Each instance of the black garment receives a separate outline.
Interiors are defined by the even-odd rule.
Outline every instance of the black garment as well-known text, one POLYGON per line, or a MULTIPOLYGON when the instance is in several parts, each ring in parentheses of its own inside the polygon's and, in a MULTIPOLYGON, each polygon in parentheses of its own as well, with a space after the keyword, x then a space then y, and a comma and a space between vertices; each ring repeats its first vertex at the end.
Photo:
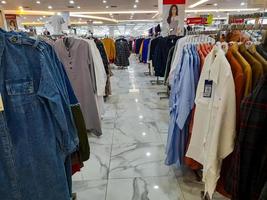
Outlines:
POLYGON ((267 76, 265 76, 259 83, 253 92, 248 98, 244 99, 241 108, 241 125, 240 132, 236 141, 234 152, 235 163, 233 167, 230 168, 228 174, 229 174, 228 178, 232 179, 233 187, 232 200, 258 200, 265 184, 267 180, 267 110, 267 76))
POLYGON ((133 41, 129 41, 129 48, 132 53, 132 49, 133 41))
POLYGON ((176 45, 176 41, 177 41, 179 37, 172 35, 164 38, 159 38, 159 40, 155 50, 155 54, 153 57, 153 64, 155 72, 155 76, 164 77, 165 73, 166 67, 169 51, 172 47, 176 45))
POLYGON ((94 40, 99 51, 101 55, 102 60, 105 68, 106 74, 108 75, 110 74, 109 69, 109 63, 105 49, 105 48, 102 42, 98 39, 94 39, 94 40))
MULTIPOLYGON (((153 39, 152 40, 150 46, 150 51, 149 60, 152 60, 153 62, 153 58, 155 54, 156 47, 160 39, 161 37, 162 39, 162 36, 158 36, 160 37, 157 37, 153 39)), ((151 64, 154 66, 154 63, 151 64)))
POLYGON ((175 46, 173 46, 170 50, 168 56, 166 68, 165 73, 164 79, 164 83, 166 84, 168 79, 171 67, 171 64, 174 52, 175 46))
POLYGON ((143 38, 139 38, 141 39, 137 39, 136 42, 136 46, 135 53, 138 54, 139 54, 140 49, 143 41, 145 39, 143 38))
POLYGON ((128 66, 130 65, 129 61, 130 53, 129 46, 127 40, 123 39, 120 39, 116 40, 115 44, 116 50, 116 54, 115 65, 120 66, 128 66))
POLYGON ((87 132, 85 123, 81 109, 79 104, 71 106, 71 110, 73 115, 73 117, 76 127, 78 135, 79 141, 79 154, 82 162, 83 162, 87 161, 90 157, 90 148, 88 140, 87 132))
POLYGON ((261 44, 262 45, 258 45, 256 48, 257 52, 266 59, 264 60, 267 60, 267 47, 265 47, 265 46, 261 44))

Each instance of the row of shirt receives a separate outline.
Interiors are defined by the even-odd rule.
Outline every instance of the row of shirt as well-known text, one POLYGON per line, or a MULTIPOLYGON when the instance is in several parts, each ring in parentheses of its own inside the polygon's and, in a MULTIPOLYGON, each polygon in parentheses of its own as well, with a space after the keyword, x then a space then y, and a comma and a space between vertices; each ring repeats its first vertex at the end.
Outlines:
MULTIPOLYGON (((170 121, 166 154, 167 152, 166 165, 174 164, 178 167, 185 163, 193 169, 203 168, 203 181, 205 184, 205 191, 211 198, 217 186, 217 182, 220 177, 222 164, 224 159, 234 151, 235 145, 235 140, 239 135, 241 117, 240 110, 241 101, 246 97, 250 97, 265 77, 266 73, 266 61, 253 44, 249 46, 245 44, 230 43, 218 44, 213 47, 209 44, 201 44, 213 39, 202 36, 196 37, 189 36, 181 39, 176 43, 176 49, 173 55, 169 79, 171 85, 170 108, 170 121), (190 40, 192 44, 188 44, 190 40)), ((242 166, 235 160, 231 158, 231 162, 239 166, 239 172, 254 164, 245 159, 242 166)), ((243 181, 240 185, 252 186, 251 182, 247 181, 243 181)), ((220 178, 222 185, 224 191, 226 184, 220 178)), ((262 117, 266 120, 266 113, 262 113, 262 117)), ((256 161, 263 161, 264 155, 256 161)), ((255 191, 250 190, 252 197, 255 191)), ((229 158, 223 162, 229 162, 229 158)), ((242 194, 240 189, 237 193, 242 194)), ((263 180, 258 177, 258 180, 263 180)), ((224 167, 222 171, 223 175, 224 167)))

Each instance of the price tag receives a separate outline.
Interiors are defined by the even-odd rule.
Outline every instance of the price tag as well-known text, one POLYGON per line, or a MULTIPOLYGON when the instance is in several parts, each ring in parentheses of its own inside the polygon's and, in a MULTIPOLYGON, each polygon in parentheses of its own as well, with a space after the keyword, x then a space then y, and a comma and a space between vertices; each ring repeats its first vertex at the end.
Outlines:
POLYGON ((0 92, 0 112, 4 111, 4 107, 1 94, 0 92))
POLYGON ((212 81, 208 80, 205 80, 204 90, 203 95, 204 98, 211 98, 212 94, 213 81, 211 80, 212 81))

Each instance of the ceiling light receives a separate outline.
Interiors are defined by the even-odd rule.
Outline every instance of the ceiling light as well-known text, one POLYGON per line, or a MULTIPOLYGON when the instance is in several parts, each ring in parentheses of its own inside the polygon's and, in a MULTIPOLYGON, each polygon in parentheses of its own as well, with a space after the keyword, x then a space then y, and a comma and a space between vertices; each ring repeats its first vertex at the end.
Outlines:
POLYGON ((246 4, 243 2, 242 1, 240 5, 243 6, 246 4))
POLYGON ((244 9, 235 8, 231 9, 207 9, 191 10, 185 10, 186 13, 190 13, 205 12, 203 13, 208 12, 217 12, 215 11, 222 12, 241 12, 241 11, 243 12, 256 11, 260 10, 260 8, 246 8, 244 9))
POLYGON ((79 9, 82 7, 78 6, 76 7, 79 9))
POLYGON ((23 19, 27 19, 27 17, 23 17, 23 19))
POLYGON ((160 186, 156 185, 155 184, 154 189, 159 189, 159 187, 160 186))
POLYGON ((21 10, 23 10, 23 7, 21 6, 17 7, 21 10))
POLYGON ((36 4, 40 4, 41 2, 40 1, 36 1, 36 4))
POLYGON ((218 4, 216 3, 212 4, 215 6, 218 6, 218 4))
POLYGON ((139 0, 135 0, 135 3, 139 3, 139 0))
POLYGON ((83 20, 81 19, 83 18, 79 18, 79 21, 83 20))
MULTIPOLYGON (((155 13, 154 14, 158 13, 158 10, 129 10, 131 11, 127 10, 129 11, 112 11, 113 14, 127 14, 131 13, 140 14, 153 13, 151 14, 155 13)), ((97 14, 101 15, 101 14, 105 15, 111 13, 108 11, 97 11, 95 12, 72 12, 70 13, 77 15, 75 14, 79 15, 82 14, 95 15, 99 15, 97 14)))
POLYGON ((43 16, 43 18, 46 18, 46 16, 43 16))
POLYGON ((48 7, 48 9, 52 9, 53 8, 50 4, 48 7))
POLYGON ((59 12, 56 14, 60 16, 62 14, 59 12))
POLYGON ((69 1, 70 4, 74 4, 75 2, 72 0, 69 1))
POLYGON ((106 6, 106 9, 110 8, 108 7, 110 6, 106 6))
POLYGON ((196 3, 189 6, 189 8, 193 8, 202 4, 210 0, 201 0, 197 2, 196 3))
POLYGON ((6 1, 1 1, 2 4, 6 4, 6 1))
POLYGON ((103 0, 103 3, 107 3, 107 1, 105 0, 103 0))
POLYGON ((132 7, 137 8, 137 5, 136 4, 132 7))
POLYGON ((93 24, 103 24, 103 22, 101 21, 93 21, 93 24))

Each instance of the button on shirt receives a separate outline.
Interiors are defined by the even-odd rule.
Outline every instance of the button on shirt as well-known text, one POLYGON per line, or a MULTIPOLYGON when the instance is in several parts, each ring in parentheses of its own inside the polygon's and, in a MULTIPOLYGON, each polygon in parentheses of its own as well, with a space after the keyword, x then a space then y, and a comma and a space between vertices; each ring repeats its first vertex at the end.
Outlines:
POLYGON ((227 60, 222 50, 214 47, 210 54, 207 56, 199 82, 195 101, 196 107, 192 137, 191 142, 188 149, 187 156, 203 164, 203 181, 205 184, 205 190, 212 198, 220 173, 221 163, 223 159, 233 151, 236 125, 236 110, 235 87, 230 65, 227 60), (204 97, 204 89, 206 80, 212 81, 212 92, 210 98, 204 97))

